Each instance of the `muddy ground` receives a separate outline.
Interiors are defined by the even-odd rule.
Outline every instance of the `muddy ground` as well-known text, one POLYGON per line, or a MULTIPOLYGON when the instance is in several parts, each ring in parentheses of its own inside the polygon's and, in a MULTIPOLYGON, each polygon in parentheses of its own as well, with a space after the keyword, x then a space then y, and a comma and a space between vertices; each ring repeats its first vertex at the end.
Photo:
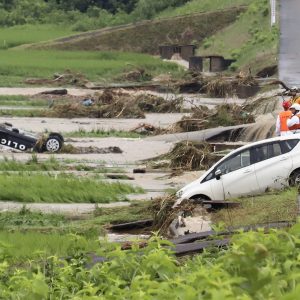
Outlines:
MULTIPOLYGON (((76 138, 68 139, 67 142, 76 147, 87 147, 91 146, 96 148, 119 147, 123 153, 113 153, 99 154, 95 153, 81 154, 55 154, 55 158, 62 161, 72 160, 79 163, 91 163, 100 167, 115 167, 123 169, 124 173, 135 180, 121 180, 136 186, 142 187, 147 193, 129 196, 129 200, 147 200, 163 195, 171 190, 176 190, 199 177, 204 171, 190 172, 185 172, 176 177, 170 177, 171 170, 147 169, 146 173, 140 174, 133 174, 133 168, 146 168, 146 160, 165 154, 173 147, 176 142, 188 139, 202 140, 221 132, 222 127, 199 132, 174 134, 140 138, 118 138, 114 137, 104 138, 76 138)), ((129 131, 142 123, 148 123, 161 128, 167 128, 189 113, 152 113, 146 115, 146 119, 101 119, 79 118, 73 119, 4 117, 0 117, 0 123, 9 122, 18 128, 36 133, 56 131, 63 133, 81 130, 89 131, 99 129, 108 131, 113 130, 129 131)), ((195 105, 205 105, 212 107, 224 103, 244 104, 245 100, 233 98, 223 99, 211 99, 198 94, 182 94, 178 95, 170 94, 160 94, 153 92, 147 92, 169 99, 176 97, 184 97, 184 108, 191 108, 195 105)), ((33 204, 28 207, 48 212, 52 211, 68 213, 85 213, 94 209, 96 205, 90 204, 33 204)), ((33 95, 52 88, 0 88, 0 95, 33 95)), ((15 159, 25 161, 31 158, 32 153, 17 153, 6 148, 2 147, 0 154, 0 158, 11 157, 15 159)), ((93 95, 96 91, 83 89, 68 89, 69 95, 82 96, 93 95)), ((21 204, 0 202, 0 209, 5 210, 18 209, 21 204)), ((270 114, 261 118, 265 122, 271 124, 274 120, 274 116, 270 114)), ((50 153, 37 154, 39 160, 49 159, 50 153)), ((108 205, 128 205, 128 202, 108 205)), ((145 93, 145 91, 139 91, 134 94, 145 93)))

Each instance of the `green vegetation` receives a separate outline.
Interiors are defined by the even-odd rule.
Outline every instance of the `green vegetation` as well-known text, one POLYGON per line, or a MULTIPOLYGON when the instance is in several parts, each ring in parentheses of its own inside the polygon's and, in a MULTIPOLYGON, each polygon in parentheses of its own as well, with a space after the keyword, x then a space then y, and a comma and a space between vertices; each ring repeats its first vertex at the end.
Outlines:
POLYGON ((40 172, 47 171, 45 172, 56 171, 88 171, 92 173, 92 174, 97 173, 124 173, 124 170, 119 168, 109 168, 101 166, 92 166, 88 163, 84 163, 81 161, 75 161, 69 162, 66 160, 63 162, 58 161, 53 155, 48 159, 43 161, 39 161, 36 154, 33 154, 31 158, 27 162, 23 162, 15 160, 14 158, 10 159, 5 156, 2 162, 0 159, 0 172, 34 172, 38 171, 40 172))
POLYGON ((270 222, 291 221, 295 221, 297 214, 297 206, 296 199, 298 194, 296 189, 288 189, 281 192, 266 193, 266 194, 253 197, 239 198, 237 201, 241 203, 241 207, 235 209, 221 210, 211 216, 214 223, 224 223, 225 226, 239 226, 261 224, 270 222))
POLYGON ((103 231, 102 227, 110 224, 135 221, 143 219, 148 219, 152 217, 151 212, 149 209, 149 202, 145 201, 140 201, 136 202, 132 202, 128 206, 112 208, 104 208, 96 207, 96 208, 93 214, 87 214, 80 216, 66 216, 58 214, 47 214, 39 212, 32 212, 24 206, 19 212, 0 212, 0 229, 12 232, 16 231, 29 232, 52 233, 76 233, 88 237, 97 238, 103 231))
POLYGON ((134 188, 130 185, 118 183, 106 183, 92 179, 78 179, 71 175, 61 174, 53 177, 49 175, 49 176, 26 173, 17 175, 11 174, 0 174, 0 183, 1 187, 0 194, 0 199, 7 201, 32 202, 63 203, 107 203, 117 201, 126 201, 126 194, 142 192, 141 188, 134 188))
MULTIPOLYGON (((30 258, 37 257, 41 258, 48 257, 51 255, 56 255, 60 257, 65 256, 69 253, 74 245, 74 236, 66 234, 62 235, 58 233, 54 233, 48 234, 36 232, 16 232, 0 231, 0 245, 9 245, 9 255, 14 263, 18 264, 22 261, 25 261, 30 258)), ((79 244, 82 250, 89 251, 95 251, 98 245, 97 244, 96 239, 82 239, 85 242, 79 244)), ((77 237, 77 239, 81 239, 80 237, 77 237)))
POLYGON ((39 25, 42 24, 53 24, 61 26, 63 28, 69 28, 75 31, 83 31, 134 22, 139 20, 151 18, 161 11, 169 7, 176 7, 181 5, 189 0, 154 0, 150 1, 140 0, 93 0, 89 1, 81 0, 56 1, 52 0, 21 0, 17 1, 9 0, 4 0, 0 4, 0 26, 4 27, 9 26, 29 24, 39 25))
POLYGON ((83 237, 73 236, 73 240, 67 250, 68 258, 64 259, 53 256, 47 259, 43 257, 30 260, 28 264, 13 264, 12 254, 15 250, 1 243, 1 267, 0 298, 7 299, 144 299, 222 299, 226 300, 235 299, 276 299, 280 300, 297 299, 300 291, 299 269, 298 262, 300 254, 299 240, 300 225, 298 224, 288 231, 274 230, 267 234, 262 231, 236 234, 231 241, 231 245, 228 250, 206 251, 203 255, 199 255, 179 261, 173 256, 169 247, 163 247, 166 243, 153 236, 146 248, 141 249, 137 246, 125 252, 121 250, 119 245, 111 245, 101 241, 101 249, 97 250, 97 254, 107 260, 89 268, 89 257, 86 252, 88 243, 83 237))
POLYGON ((156 15, 156 18, 174 17, 177 16, 202 12, 209 12, 219 10, 221 10, 242 5, 248 5, 254 0, 200 0, 202 1, 196 0, 191 0, 193 1, 189 1, 184 5, 177 7, 170 7, 162 11, 156 15))
POLYGON ((6 96, 0 95, 0 106, 16 106, 43 107, 47 106, 49 103, 49 101, 44 99, 30 99, 30 97, 26 96, 6 96))
POLYGON ((235 21, 240 13, 246 9, 239 7, 231 10, 219 11, 189 16, 182 16, 174 18, 162 19, 133 24, 123 27, 118 27, 86 33, 78 36, 74 36, 67 40, 59 40, 47 43, 42 43, 31 46, 36 49, 47 48, 53 48, 67 50, 106 50, 108 49, 120 51, 128 51, 155 54, 159 53, 159 46, 168 43, 193 43, 198 40, 199 44, 203 39, 212 35, 235 21))
POLYGON ((83 73, 89 80, 107 82, 111 81, 115 77, 126 71, 136 68, 144 69, 153 75, 163 74, 170 72, 175 75, 180 76, 181 67, 173 63, 163 63, 158 58, 154 58, 148 55, 128 53, 89 51, 56 51, 52 50, 46 51, 31 51, 0 50, 0 86, 10 86, 24 84, 23 81, 27 78, 52 78, 54 73, 62 73, 66 70, 83 73))
POLYGON ((120 131, 112 129, 108 131, 101 129, 94 129, 90 131, 86 131, 85 129, 80 129, 77 131, 69 132, 63 135, 66 137, 91 137, 89 138, 95 137, 100 138, 111 137, 130 138, 139 138, 143 135, 134 132, 122 131, 120 131))
POLYGON ((221 30, 216 34, 205 39, 198 51, 202 55, 212 54, 221 55, 227 58, 232 58, 238 61, 231 66, 231 70, 242 69, 248 70, 249 66, 254 73, 265 67, 277 64, 278 40, 279 32, 277 27, 270 28, 270 21, 269 0, 252 0, 246 12, 241 14, 236 22, 221 30))
POLYGON ((71 35, 72 31, 66 27, 62 26, 47 24, 36 24, 34 25, 21 25, 17 26, 0 28, 0 49, 6 49, 14 47, 25 44, 35 43, 37 42, 50 40, 65 36, 71 35))

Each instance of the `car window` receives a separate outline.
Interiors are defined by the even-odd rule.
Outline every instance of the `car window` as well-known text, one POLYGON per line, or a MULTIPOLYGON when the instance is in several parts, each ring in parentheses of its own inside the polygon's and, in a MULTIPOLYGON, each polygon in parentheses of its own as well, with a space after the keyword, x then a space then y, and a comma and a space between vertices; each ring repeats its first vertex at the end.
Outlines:
POLYGON ((255 163, 263 161, 270 158, 275 157, 282 154, 282 150, 281 146, 279 142, 272 142, 274 143, 270 143, 255 147, 252 148, 254 159, 254 161, 255 163))
POLYGON ((250 150, 247 150, 235 155, 221 163, 221 164, 216 168, 221 170, 222 174, 226 174, 242 168, 250 165, 250 150))
POLYGON ((281 141, 280 145, 281 145, 282 154, 289 152, 298 144, 299 140, 300 139, 293 139, 289 140, 281 141))
POLYGON ((264 146, 255 147, 252 149, 254 157, 256 163, 267 159, 268 157, 268 145, 262 145, 264 146))
POLYGON ((281 147, 279 142, 274 142, 276 143, 272 143, 268 145, 268 158, 270 158, 278 156, 282 154, 281 147))

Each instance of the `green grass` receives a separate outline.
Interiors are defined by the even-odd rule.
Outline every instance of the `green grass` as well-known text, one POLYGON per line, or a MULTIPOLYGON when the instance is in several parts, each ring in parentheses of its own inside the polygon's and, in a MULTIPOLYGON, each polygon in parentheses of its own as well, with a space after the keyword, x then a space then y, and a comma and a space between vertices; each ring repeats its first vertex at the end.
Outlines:
POLYGON ((212 215, 214 223, 223 223, 227 226, 239 226, 260 224, 269 222, 290 221, 295 221, 297 214, 297 206, 296 199, 298 194, 296 189, 288 189, 280 192, 271 193, 253 197, 236 199, 242 204, 240 208, 222 210, 212 215))
POLYGON ((105 234, 104 226, 115 223, 129 222, 144 219, 148 219, 152 217, 149 207, 149 202, 133 202, 130 206, 114 208, 97 208, 93 214, 82 216, 65 216, 58 214, 46 214, 39 212, 33 212, 24 207, 19 212, 0 212, 0 248, 3 244, 7 245, 7 250, 10 259, 16 262, 26 259, 31 259, 37 255, 45 257, 52 255, 67 256, 74 246, 80 247, 80 249, 89 252, 95 251, 97 245, 95 242, 99 236, 105 234), (87 240, 86 244, 81 242, 79 237, 74 238, 73 234, 84 236, 87 240))
POLYGON ((194 0, 192 1, 188 1, 185 5, 175 8, 170 7, 157 15, 156 18, 160 18, 171 17, 182 15, 195 13, 202 12, 209 12, 217 10, 222 10, 228 8, 237 6, 242 5, 247 5, 252 1, 250 0, 194 0))
POLYGON ((66 137, 71 137, 76 138, 87 137, 94 138, 92 137, 99 138, 111 137, 130 138, 139 138, 143 135, 134 132, 122 131, 120 131, 112 129, 108 131, 101 129, 94 129, 90 131, 86 131, 85 129, 80 129, 77 131, 69 132, 63 135, 66 137))
POLYGON ((33 43, 50 40, 61 37, 67 36, 73 33, 69 26, 59 26, 47 24, 36 24, 32 25, 26 24, 28 25, 21 25, 10 27, 6 27, 0 28, 0 49, 5 49, 14 47, 25 44, 33 43))
POLYGON ((85 178, 81 179, 76 178, 70 175, 62 174, 53 177, 39 174, 33 174, 28 173, 24 174, 0 174, 0 184, 1 188, 0 193, 0 199, 6 201, 31 202, 60 203, 107 203, 117 201, 127 201, 126 195, 133 193, 143 192, 140 188, 135 188, 127 184, 115 183, 106 183, 92 179, 85 178))
POLYGON ((95 251, 99 247, 96 239, 83 239, 80 237, 76 237, 72 235, 56 233, 47 234, 36 232, 25 232, 27 233, 18 232, 0 231, 0 245, 6 245, 1 250, 8 255, 7 259, 16 263, 20 263, 28 259, 36 257, 42 258, 56 255, 60 257, 69 255, 72 251, 72 248, 76 248, 78 247, 83 251, 95 251))
POLYGON ((13 106, 40 107, 47 106, 49 103, 49 101, 45 99, 32 99, 28 96, 15 95, 9 96, 11 95, 0 95, 0 106, 13 106))
POLYGON ((36 154, 33 154, 31 158, 26 162, 18 161, 14 159, 15 158, 10 159, 6 157, 2 160, 0 160, 0 172, 40 172, 63 171, 61 172, 68 171, 89 171, 93 176, 96 173, 124 173, 124 170, 117 168, 108 168, 100 166, 92 166, 86 163, 78 162, 73 162, 67 163, 65 160, 63 164, 57 160, 53 156, 46 160, 42 161, 38 161, 36 154))
POLYGON ((277 64, 278 40, 278 30, 275 26, 273 29, 270 28, 269 1, 265 0, 252 0, 246 12, 240 15, 236 22, 221 30, 214 35, 204 40, 197 52, 202 55, 210 55, 212 54, 224 56, 226 58, 233 58, 238 61, 233 65, 233 69, 244 69, 248 71, 248 68, 251 67, 252 72, 255 73, 265 67, 277 64))
POLYGON ((84 74, 89 80, 94 81, 109 82, 124 72, 136 68, 146 69, 145 70, 155 76, 162 73, 180 74, 181 69, 177 64, 163 62, 159 59, 148 55, 142 54, 111 52, 89 51, 65 51, 45 50, 41 51, 31 50, 0 50, 0 86, 24 85, 23 81, 27 78, 52 78, 54 73, 62 73, 67 69, 76 73, 78 72, 84 74))
POLYGON ((31 109, 20 109, 16 108, 18 109, 0 109, 0 116, 11 117, 40 117, 44 116, 42 113, 43 110, 35 108, 31 109))

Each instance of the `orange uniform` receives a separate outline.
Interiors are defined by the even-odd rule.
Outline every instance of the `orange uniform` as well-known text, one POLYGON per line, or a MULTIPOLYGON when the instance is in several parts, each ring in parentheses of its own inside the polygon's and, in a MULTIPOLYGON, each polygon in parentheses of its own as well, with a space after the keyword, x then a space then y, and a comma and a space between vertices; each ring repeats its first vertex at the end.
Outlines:
POLYGON ((290 111, 283 111, 279 113, 280 125, 280 130, 281 132, 286 131, 290 130, 289 129, 287 125, 287 120, 292 116, 292 112, 290 111))

